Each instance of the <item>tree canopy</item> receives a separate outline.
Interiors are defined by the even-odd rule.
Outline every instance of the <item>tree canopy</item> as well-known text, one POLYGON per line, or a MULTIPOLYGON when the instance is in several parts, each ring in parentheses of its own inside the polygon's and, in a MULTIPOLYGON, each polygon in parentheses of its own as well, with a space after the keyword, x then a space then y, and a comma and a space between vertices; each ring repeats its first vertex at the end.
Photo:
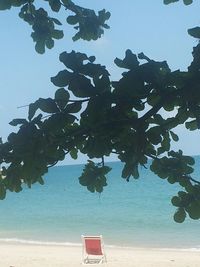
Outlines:
MULTIPOLYGON (((95 56, 73 51, 60 53, 59 61, 65 66, 58 74, 51 78, 51 82, 57 87, 54 98, 40 98, 29 105, 28 118, 13 119, 9 124, 19 127, 18 131, 9 135, 6 142, 0 142, 0 162, 2 166, 2 171, 0 181, 0 198, 4 200, 7 190, 18 192, 22 190, 22 185, 26 183, 29 187, 36 182, 43 184, 42 176, 47 172, 49 167, 53 166, 64 159, 67 154, 76 160, 79 152, 87 155, 89 159, 79 179, 80 184, 86 187, 91 192, 102 192, 107 183, 106 176, 112 169, 104 163, 104 157, 114 153, 124 165, 121 177, 128 181, 132 176, 135 180, 139 178, 139 166, 146 167, 150 158, 150 170, 161 178, 172 184, 179 183, 184 189, 172 198, 172 203, 177 209, 174 216, 175 222, 183 222, 188 214, 191 219, 200 219, 200 181, 192 177, 195 162, 193 157, 184 155, 182 151, 172 151, 171 146, 171 140, 178 142, 179 138, 175 131, 178 125, 182 125, 189 131, 199 130, 200 126, 200 43, 192 50, 193 59, 187 71, 171 70, 166 61, 160 62, 151 59, 143 53, 137 55, 128 49, 123 59, 117 58, 113 61, 117 68, 122 68, 122 77, 117 81, 112 80, 106 67, 96 62, 95 56), (98 159, 98 164, 93 160, 98 159)), ((37 7, 35 0, 3 0, 0 4, 0 11, 16 6, 20 9, 19 16, 32 27, 31 37, 35 43, 35 48, 38 53, 44 53, 46 48, 53 48, 55 39, 63 38, 63 31, 56 28, 62 25, 58 18, 50 17, 47 11, 42 7, 37 7)), ((105 29, 110 28, 106 23, 111 14, 104 9, 96 14, 94 10, 82 7, 69 0, 44 0, 50 7, 52 11, 58 14, 62 7, 67 13, 67 23, 74 26, 76 33, 73 37, 74 42, 79 39, 90 40, 95 40, 101 37, 105 29)), ((188 30, 189 34, 196 38, 200 38, 200 26, 188 30)), ((179 0, 164 0, 164 4, 170 4, 179 0)), ((183 0, 185 5, 191 4, 193 0, 183 0)))

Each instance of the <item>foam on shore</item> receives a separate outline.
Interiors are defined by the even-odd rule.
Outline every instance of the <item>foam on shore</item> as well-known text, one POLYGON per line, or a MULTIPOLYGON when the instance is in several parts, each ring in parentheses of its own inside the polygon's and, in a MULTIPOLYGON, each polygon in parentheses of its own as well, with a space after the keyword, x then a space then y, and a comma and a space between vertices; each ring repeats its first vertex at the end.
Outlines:
MULTIPOLYGON (((81 243, 65 242, 44 241, 36 240, 30 240, 14 238, 0 238, 0 244, 6 244, 21 245, 25 245, 44 246, 52 246, 77 247, 81 247, 82 245, 81 243)), ((133 249, 137 250, 144 249, 156 250, 165 251, 189 251, 200 252, 200 246, 196 247, 173 247, 167 248, 169 247, 144 247, 146 246, 141 247, 123 246, 106 244, 106 247, 116 249, 120 249, 124 250, 129 249, 133 249)))

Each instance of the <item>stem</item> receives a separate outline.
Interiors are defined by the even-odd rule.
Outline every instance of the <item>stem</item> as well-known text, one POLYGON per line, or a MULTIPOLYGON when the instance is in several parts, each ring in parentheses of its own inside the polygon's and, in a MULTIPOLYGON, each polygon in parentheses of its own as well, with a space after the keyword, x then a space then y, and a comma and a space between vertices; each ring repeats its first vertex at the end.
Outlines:
POLYGON ((104 160, 104 157, 102 157, 102 164, 103 168, 105 164, 104 160))
POLYGON ((90 98, 82 100, 68 100, 68 102, 77 103, 75 102, 81 103, 90 101, 90 98))
POLYGON ((190 176, 184 176, 184 177, 193 182, 199 185, 200 185, 200 181, 199 181, 195 179, 190 176))

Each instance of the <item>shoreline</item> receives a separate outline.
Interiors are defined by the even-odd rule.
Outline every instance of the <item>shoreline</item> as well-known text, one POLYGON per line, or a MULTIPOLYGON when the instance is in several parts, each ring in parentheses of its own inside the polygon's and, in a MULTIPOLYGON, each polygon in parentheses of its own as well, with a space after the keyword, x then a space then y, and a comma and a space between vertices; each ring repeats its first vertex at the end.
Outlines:
MULTIPOLYGON (((73 267, 80 267, 82 259, 82 246, 57 246, 39 245, 5 244, 0 243, 0 249, 1 253, 0 262, 0 266, 5 267, 42 267, 62 267, 66 266, 73 267)), ((107 266, 114 267, 120 266, 121 267, 130 267, 134 266, 141 267, 166 267, 170 266, 177 267, 196 267, 200 265, 200 255, 199 251, 190 251, 172 250, 131 248, 117 248, 105 246, 105 250, 107 257, 107 266)))
MULTIPOLYGON (((66 242, 49 241, 31 240, 22 239, 14 238, 0 238, 0 246, 8 245, 21 246, 31 246, 52 247, 66 247, 78 248, 82 247, 82 243, 66 242)), ((169 247, 159 246, 142 246, 122 245, 108 244, 104 242, 104 246, 109 249, 130 250, 147 250, 168 251, 188 251, 200 252, 200 246, 196 247, 187 247, 181 246, 177 247, 173 246, 169 247)))

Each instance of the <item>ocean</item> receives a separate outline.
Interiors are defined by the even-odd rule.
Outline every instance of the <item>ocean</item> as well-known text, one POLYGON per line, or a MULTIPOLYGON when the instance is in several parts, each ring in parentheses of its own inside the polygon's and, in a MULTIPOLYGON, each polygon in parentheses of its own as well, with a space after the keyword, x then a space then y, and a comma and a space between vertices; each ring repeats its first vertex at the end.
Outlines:
MULTIPOLYGON (((188 218, 183 224, 178 224, 173 221, 173 215, 176 208, 172 206, 170 201, 172 196, 176 194, 182 188, 175 184, 171 185, 165 180, 159 178, 152 174, 149 170, 141 169, 141 174, 138 180, 132 179, 128 182, 121 178, 122 163, 118 162, 107 163, 113 168, 108 177, 108 185, 102 193, 91 193, 84 187, 80 185, 78 180, 84 165, 57 166, 50 169, 48 174, 44 178, 46 184, 42 186, 38 184, 33 185, 31 189, 25 187, 23 191, 19 193, 8 193, 6 199, 0 202, 0 242, 16 243, 60 245, 79 245, 81 242, 81 234, 88 235, 97 235, 102 234, 106 245, 130 247, 174 248, 187 249, 200 249, 200 221, 195 221, 188 218)), ((197 168, 200 164, 196 164, 195 173, 199 173, 197 168)), ((196 157, 197 163, 200 163, 200 157, 196 157)))

